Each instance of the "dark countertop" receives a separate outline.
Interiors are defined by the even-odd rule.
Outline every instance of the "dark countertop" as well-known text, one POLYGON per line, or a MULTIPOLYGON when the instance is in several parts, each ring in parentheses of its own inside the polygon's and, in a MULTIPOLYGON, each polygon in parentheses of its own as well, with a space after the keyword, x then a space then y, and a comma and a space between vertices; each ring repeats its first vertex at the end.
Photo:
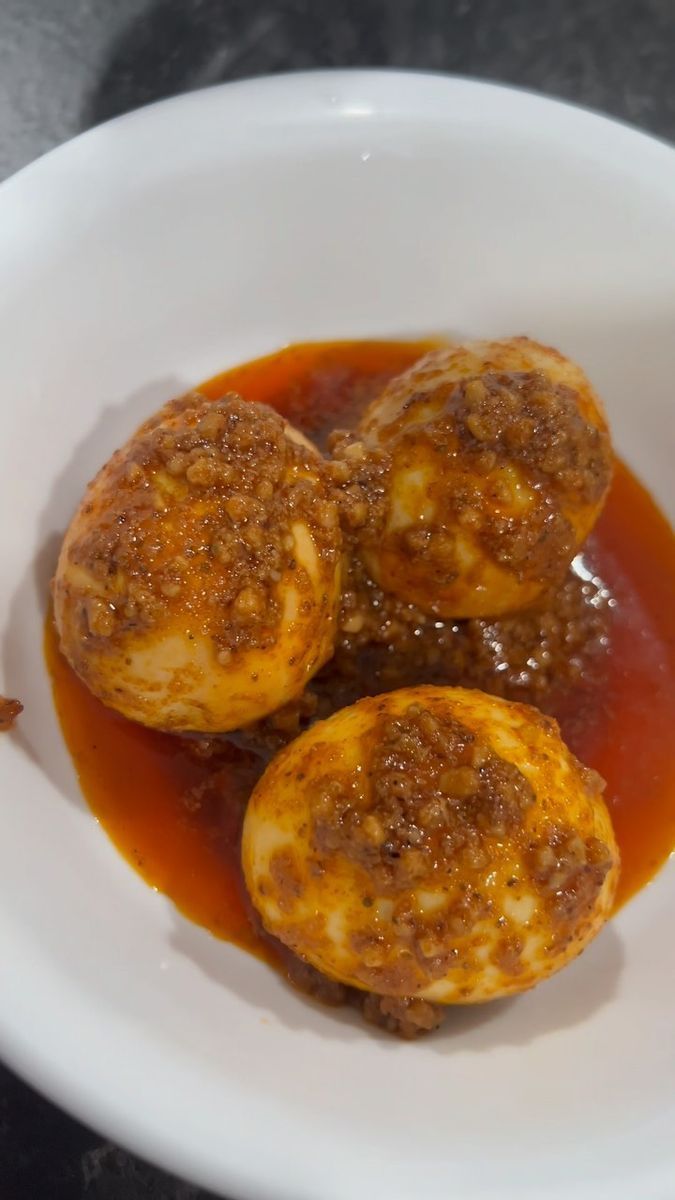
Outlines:
MULTIPOLYGON (((53 146, 94 124, 153 100, 191 88, 262 73, 321 67, 390 66, 435 69, 509 82, 589 105, 675 141, 675 4, 669 0, 403 0, 160 0, 0 0, 0 179, 53 146)), ((206 1193, 147 1166, 61 1113, 0 1066, 0 1200, 207 1200, 206 1193)))

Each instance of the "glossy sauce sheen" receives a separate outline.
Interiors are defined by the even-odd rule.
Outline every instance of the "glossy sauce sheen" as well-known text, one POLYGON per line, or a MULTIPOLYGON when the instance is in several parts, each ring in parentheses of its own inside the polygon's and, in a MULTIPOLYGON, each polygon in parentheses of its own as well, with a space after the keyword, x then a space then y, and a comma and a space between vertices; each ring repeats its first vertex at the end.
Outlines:
MULTIPOLYGON (((550 708, 560 721, 564 738, 581 760, 601 773, 607 782, 606 794, 622 855, 622 875, 617 901, 619 905, 649 880, 675 846, 675 760, 672 749, 675 708, 675 540, 667 522, 629 470, 619 462, 607 506, 584 552, 584 570, 599 578, 613 599, 608 609, 608 641, 600 672, 558 691, 550 708), (577 709, 583 709, 584 721, 574 720, 577 709)), ((272 961, 276 950, 253 929, 239 868, 239 834, 246 800, 265 763, 253 752, 222 741, 208 744, 151 731, 120 718, 94 698, 62 659, 51 620, 47 627, 46 652, 59 717, 87 802, 119 849, 150 884, 168 895, 185 915, 224 938, 272 961)), ((230 390, 274 406, 319 444, 332 428, 352 426, 366 402, 391 377, 411 365, 432 343, 372 343, 303 344, 231 370, 199 388, 213 399, 230 390)))

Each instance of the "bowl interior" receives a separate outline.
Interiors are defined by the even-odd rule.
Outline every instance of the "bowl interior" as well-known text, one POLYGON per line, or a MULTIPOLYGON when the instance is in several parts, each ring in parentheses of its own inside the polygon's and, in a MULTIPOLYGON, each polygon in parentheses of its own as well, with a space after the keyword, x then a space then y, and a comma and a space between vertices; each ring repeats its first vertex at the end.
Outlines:
POLYGON ((135 876, 98 828, 83 802, 56 724, 40 647, 45 604, 59 539, 87 479, 126 435, 161 402, 221 368, 295 340, 447 333, 482 337, 527 333, 580 360, 605 399, 619 449, 672 516, 674 330, 675 154, 666 147, 598 117, 526 95, 459 80, 366 72, 257 81, 195 94, 116 121, 49 156, 0 188, 0 510, 3 514, 0 584, 0 683, 27 706, 15 734, 0 745, 0 958, 7 965, 0 994, 0 1052, 41 1089, 142 1153, 230 1195, 358 1200, 362 1197, 540 1197, 589 1197, 669 1196, 675 1186, 672 1010, 674 869, 666 868, 572 968, 523 999, 457 1013, 440 1034, 418 1045, 399 1044, 297 997, 265 966, 191 925, 135 876))

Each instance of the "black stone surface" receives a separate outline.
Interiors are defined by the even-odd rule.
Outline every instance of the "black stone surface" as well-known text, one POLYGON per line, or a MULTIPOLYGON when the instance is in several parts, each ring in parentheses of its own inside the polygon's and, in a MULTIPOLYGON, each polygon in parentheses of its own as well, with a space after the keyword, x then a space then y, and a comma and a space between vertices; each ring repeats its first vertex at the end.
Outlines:
MULTIPOLYGON (((49 0, 0 0, 0 179, 47 150, 93 124, 153 100, 220 81, 270 72, 321 67, 392 66, 441 70, 509 82, 592 106, 675 141, 675 0, 331 0, 49 0)), ((61 1113, 0 1066, 0 1200, 207 1200, 206 1193, 147 1166, 61 1113)))

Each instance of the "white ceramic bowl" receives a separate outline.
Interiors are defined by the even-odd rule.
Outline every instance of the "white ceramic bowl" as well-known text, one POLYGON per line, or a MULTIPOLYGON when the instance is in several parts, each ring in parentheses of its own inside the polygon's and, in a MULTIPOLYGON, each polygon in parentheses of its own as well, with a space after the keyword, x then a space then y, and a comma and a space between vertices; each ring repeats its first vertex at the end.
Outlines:
POLYGON ((42 615, 58 539, 87 479, 120 441, 160 402, 219 369, 294 340, 447 331, 482 336, 528 332, 581 360, 607 401, 619 448, 671 514, 675 359, 675 152, 617 123, 534 96, 457 79, 381 73, 338 73, 264 79, 190 95, 114 121, 50 155, 0 187, 0 456, 2 685, 27 705, 16 733, 0 743, 0 1053, 20 1073, 71 1111, 142 1154, 218 1191, 259 1200, 541 1200, 670 1200, 675 1193, 675 1038, 673 1031, 675 869, 670 867, 624 911, 586 955, 552 982, 517 1001, 459 1014, 440 1034, 412 1046, 379 1036, 344 1014, 320 1010, 294 994, 267 967, 191 925, 131 871, 87 812, 57 726, 41 652, 42 615))

